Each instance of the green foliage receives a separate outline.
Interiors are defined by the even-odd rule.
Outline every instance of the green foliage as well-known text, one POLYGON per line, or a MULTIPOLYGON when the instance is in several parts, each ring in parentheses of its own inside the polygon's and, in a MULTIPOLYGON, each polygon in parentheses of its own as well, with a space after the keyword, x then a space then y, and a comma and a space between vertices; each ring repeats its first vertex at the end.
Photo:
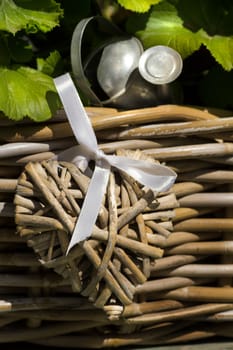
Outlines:
POLYGON ((55 50, 56 51, 51 52, 49 56, 46 59, 42 58, 37 58, 37 69, 41 72, 50 76, 54 76, 53 77, 57 76, 62 73, 63 65, 62 59, 60 54, 59 52, 55 50))
POLYGON ((29 32, 35 32, 39 30, 45 32, 49 31, 59 24, 59 18, 62 13, 62 11, 58 3, 53 0, 41 1, 36 2, 32 0, 30 1, 20 0, 22 1, 4 0, 0 0, 0 30, 7 31, 14 34, 19 31, 23 29, 29 32), (37 5, 35 9, 35 2, 37 5))
POLYGON ((157 4, 163 0, 139 0, 141 1, 135 0, 118 0, 118 3, 123 7, 128 10, 132 10, 131 11, 140 13, 147 12, 150 8, 152 5, 157 4))
POLYGON ((217 36, 217 35, 212 38, 206 38, 203 42, 203 43, 211 53, 212 55, 216 60, 224 69, 228 71, 232 70, 233 66, 233 36, 229 37, 225 36, 217 36))
POLYGON ((137 36, 142 42, 145 48, 157 45, 166 45, 172 47, 180 53, 184 61, 184 68, 180 80, 182 84, 185 98, 184 103, 232 109, 233 63, 233 4, 232 0, 165 0, 151 7, 150 11, 142 14, 135 13, 129 16, 126 23, 126 30, 133 35, 137 36))
POLYGON ((36 121, 40 121, 48 119, 55 112, 59 105, 59 100, 55 90, 52 78, 49 76, 52 68, 44 74, 42 68, 41 71, 33 69, 33 61, 36 51, 40 51, 33 45, 29 35, 41 32, 49 32, 58 25, 63 11, 58 3, 53 0, 44 0, 37 2, 30 0, 20 0, 16 1, 10 0, 0 0, 0 48, 1 52, 0 67, 0 86, 1 90, 0 99, 0 110, 11 119, 16 120, 20 120, 27 116, 36 121))
MULTIPOLYGON (((100 14, 111 20, 127 33, 137 36, 142 42, 145 48, 160 44, 167 45, 174 48, 182 55, 184 62, 184 69, 180 80, 186 95, 190 96, 184 101, 193 104, 202 104, 225 108, 233 108, 231 93, 233 82, 233 4, 232 0, 87 0, 83 1, 71 0, 0 0, 0 110, 8 117, 13 120, 20 120, 27 116, 34 121, 42 121, 51 117, 61 104, 55 89, 52 78, 71 70, 70 61, 70 49, 71 37, 75 26, 81 19, 100 14)), ((96 45, 97 32, 89 33, 96 45)))
MULTIPOLYGON (((171 47, 178 51, 182 56, 184 58, 188 56, 195 51, 198 50, 201 44, 198 38, 197 33, 192 33, 191 31, 184 27, 181 18, 177 14, 176 7, 166 1, 156 6, 154 6, 145 24, 145 28, 142 30, 138 30, 135 34, 139 37, 143 44, 145 48, 157 45, 166 45, 171 47)), ((131 30, 136 27, 139 22, 139 16, 131 17, 129 20, 129 25, 131 30)))
POLYGON ((0 108, 10 119, 19 120, 28 115, 35 121, 42 121, 50 118, 52 113, 58 108, 58 99, 52 79, 52 78, 45 74, 28 67, 20 67, 16 69, 0 68, 1 93, 0 96, 0 108))
POLYGON ((85 1, 85 5, 79 1, 69 0, 68 5, 65 1, 45 0, 0 0, 0 87, 1 91, 0 98, 0 110, 9 118, 16 121, 28 117, 35 121, 42 121, 50 118, 61 105, 52 78, 61 74, 70 69, 69 62, 69 47, 73 28, 81 18, 89 15, 90 5, 90 1, 85 1), (64 12, 67 16, 64 20, 64 12), (72 14, 73 22, 71 19, 71 12, 72 14))
MULTIPOLYGON (((225 10, 229 17, 226 6, 223 8, 222 3, 217 2, 213 8, 213 1, 186 1, 182 0, 177 2, 176 6, 170 2, 166 1, 154 6, 148 18, 144 28, 135 32, 142 42, 145 47, 149 47, 160 44, 170 46, 176 50, 185 58, 198 50, 203 44, 211 53, 211 54, 224 69, 230 71, 233 67, 233 35, 223 35, 230 29, 228 21, 224 27, 224 22, 220 21, 219 14, 217 17, 214 11, 221 13, 225 10)), ((136 16, 129 19, 129 28, 136 28, 139 18, 136 16)), ((229 11, 233 11, 233 5, 228 2, 229 11)))

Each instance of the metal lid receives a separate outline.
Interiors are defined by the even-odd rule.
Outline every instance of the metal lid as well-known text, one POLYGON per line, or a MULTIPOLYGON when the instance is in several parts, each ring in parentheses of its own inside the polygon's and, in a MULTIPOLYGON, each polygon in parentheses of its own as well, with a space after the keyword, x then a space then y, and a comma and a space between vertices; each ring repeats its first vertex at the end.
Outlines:
POLYGON ((144 79, 153 84, 165 84, 174 81, 180 74, 182 70, 183 64, 182 58, 178 52, 171 48, 166 46, 159 45, 150 48, 144 51, 140 58, 138 67, 141 75, 144 79))

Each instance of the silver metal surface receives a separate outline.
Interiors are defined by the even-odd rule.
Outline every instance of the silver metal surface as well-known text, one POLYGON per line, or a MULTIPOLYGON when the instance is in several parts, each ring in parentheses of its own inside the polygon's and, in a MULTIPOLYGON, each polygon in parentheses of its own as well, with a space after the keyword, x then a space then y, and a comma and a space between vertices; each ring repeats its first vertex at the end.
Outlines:
POLYGON ((124 109, 129 109, 149 107, 164 104, 182 104, 183 98, 183 94, 182 87, 179 81, 175 81, 181 72, 182 68, 182 60, 178 52, 166 46, 159 46, 153 47, 144 51, 142 44, 136 37, 131 37, 121 31, 111 22, 100 16, 96 16, 82 20, 79 22, 74 31, 71 44, 71 54, 72 72, 77 86, 92 105, 101 106, 106 106, 124 109), (101 38, 99 42, 93 46, 89 36, 85 34, 87 28, 93 25, 92 30, 96 30, 101 38))
POLYGON ((126 40, 121 40, 117 42, 107 45, 104 49, 97 69, 97 78, 100 85, 105 92, 109 97, 113 97, 117 95, 120 95, 125 92, 126 88, 127 82, 131 74, 138 66, 139 60, 143 52, 143 48, 140 42, 137 38, 133 37, 126 40))
POLYGON ((171 82, 175 80, 180 74, 182 70, 183 64, 182 58, 178 52, 171 48, 163 45, 159 45, 150 48, 144 51, 140 58, 139 63, 139 71, 142 77, 149 82, 153 84, 166 84, 171 82))

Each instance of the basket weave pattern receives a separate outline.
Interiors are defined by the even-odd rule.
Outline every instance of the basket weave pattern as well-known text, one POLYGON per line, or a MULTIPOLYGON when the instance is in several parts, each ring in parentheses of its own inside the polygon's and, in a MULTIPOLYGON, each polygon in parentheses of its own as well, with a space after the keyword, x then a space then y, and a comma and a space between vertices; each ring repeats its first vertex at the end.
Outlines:
MULTIPOLYGON (((161 211, 156 213, 156 209, 161 209, 168 206, 177 206, 177 202, 172 194, 161 196, 156 201, 154 192, 147 189, 143 190, 131 179, 125 174, 116 174, 112 172, 104 202, 90 240, 85 240, 66 257, 66 252, 74 227, 76 219, 79 215, 82 204, 90 179, 71 163, 59 163, 55 161, 44 161, 40 163, 28 163, 18 181, 14 202, 16 206, 16 218, 17 230, 20 235, 26 237, 28 243, 39 256, 41 263, 46 267, 53 267, 56 272, 62 275, 67 284, 71 283, 73 291, 80 292, 83 296, 87 296, 98 307, 104 307, 110 298, 112 304, 117 304, 127 305, 133 302, 136 286, 144 283, 150 275, 151 261, 162 257, 164 250, 149 242, 147 236, 150 229, 150 237, 155 232, 144 222, 143 213, 157 219, 152 222, 148 220, 148 225, 158 227, 163 215, 161 211), (116 181, 116 175, 118 175, 118 185, 116 181), (106 283, 101 282, 102 278, 106 283)), ((163 229, 169 236, 169 231, 163 229)))
POLYGON ((217 336, 232 338, 233 320, 233 246, 232 235, 233 229, 232 194, 233 172, 232 168, 233 140, 233 117, 222 111, 212 113, 195 108, 178 106, 162 106, 153 108, 124 112, 109 109, 87 108, 98 139, 99 147, 106 153, 116 153, 123 149, 127 152, 137 152, 167 165, 178 173, 177 181, 168 193, 159 194, 156 198, 125 175, 112 173, 108 187, 93 235, 86 243, 86 247, 75 247, 69 258, 64 255, 82 200, 88 180, 78 169, 71 169, 69 164, 50 162, 51 156, 76 143, 62 110, 51 122, 39 124, 2 125, 0 131, 1 145, 17 142, 37 143, 14 153, 0 152, 0 195, 1 199, 0 230, 0 291, 1 295, 0 342, 25 341, 54 346, 100 348, 113 346, 170 344, 195 341, 217 336), (53 202, 49 202, 48 193, 41 191, 43 173, 49 182, 47 187, 53 195, 53 202), (114 277, 120 288, 113 287, 106 274, 114 277), (56 201, 66 210, 60 214, 56 201), (78 173, 83 180, 74 179, 78 173), (150 249, 154 254, 147 254, 150 249))

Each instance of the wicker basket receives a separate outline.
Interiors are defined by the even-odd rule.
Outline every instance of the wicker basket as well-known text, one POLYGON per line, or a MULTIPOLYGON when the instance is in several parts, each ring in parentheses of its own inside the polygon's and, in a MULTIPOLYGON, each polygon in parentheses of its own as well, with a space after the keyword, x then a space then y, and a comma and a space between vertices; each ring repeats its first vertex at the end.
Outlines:
MULTIPOLYGON (((106 277, 109 268, 114 271, 124 289, 131 287, 118 274, 123 264, 131 277, 133 291, 131 300, 120 299, 120 303, 113 298, 109 304, 98 304, 93 294, 79 293, 75 287, 76 270, 71 265, 65 270, 67 260, 62 266, 54 264, 58 253, 54 248, 56 240, 60 241, 59 252, 64 248, 54 225, 46 239, 43 234, 33 236, 33 232, 20 234, 19 230, 37 226, 19 219, 18 215, 23 206, 19 199, 26 188, 35 198, 36 192, 24 174, 26 164, 45 164, 55 154, 76 143, 62 109, 50 122, 37 124, 26 121, 16 125, 2 120, 0 134, 2 146, 0 152, 0 223, 0 300, 0 342, 27 342, 50 346, 90 348, 116 347, 133 345, 144 346, 186 343, 219 337, 230 341, 233 333, 233 208, 233 117, 226 111, 209 111, 194 107, 166 105, 157 107, 119 112, 110 108, 87 108, 101 149, 106 153, 126 152, 129 156, 134 154, 153 159, 172 168, 178 173, 177 181, 167 193, 159 194, 154 207, 149 205, 154 201, 146 202, 131 218, 139 231, 141 240, 126 220, 119 228, 118 237, 114 236, 114 257, 104 271, 108 286, 112 283, 106 277), (137 243, 133 248, 120 241, 137 243), (147 245, 153 254, 138 247, 147 245), (140 261, 142 271, 137 270, 140 261)), ((145 199, 140 188, 125 177, 134 192, 126 207, 134 208, 145 199)), ((89 265, 83 263, 82 275, 89 270, 89 265)), ((99 266, 98 262, 91 271, 92 279, 99 266)), ((117 214, 121 219, 125 209, 121 206, 117 214)), ((78 188, 73 189, 77 198, 78 188)), ((101 241, 108 241, 103 236, 101 241)))

